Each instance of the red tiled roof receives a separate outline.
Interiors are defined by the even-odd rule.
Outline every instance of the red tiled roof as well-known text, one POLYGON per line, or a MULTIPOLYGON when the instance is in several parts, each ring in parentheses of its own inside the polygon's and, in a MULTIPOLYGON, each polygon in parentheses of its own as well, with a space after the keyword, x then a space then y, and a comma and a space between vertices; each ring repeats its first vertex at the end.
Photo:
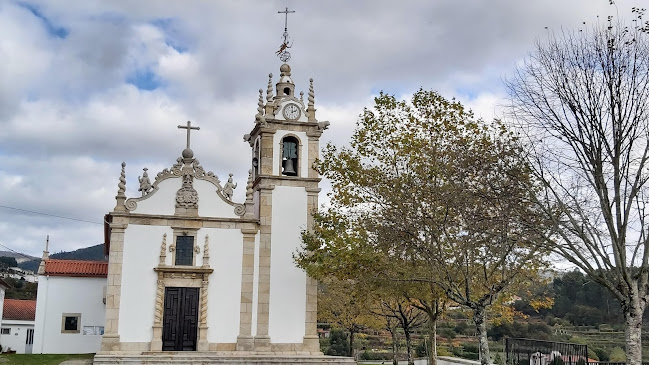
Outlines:
POLYGON ((56 276, 90 277, 107 277, 108 269, 108 263, 103 261, 68 260, 49 259, 45 261, 45 275, 56 276))
POLYGON ((33 321, 35 318, 36 304, 36 300, 26 300, 8 299, 4 299, 2 319, 13 320, 20 320, 33 321))

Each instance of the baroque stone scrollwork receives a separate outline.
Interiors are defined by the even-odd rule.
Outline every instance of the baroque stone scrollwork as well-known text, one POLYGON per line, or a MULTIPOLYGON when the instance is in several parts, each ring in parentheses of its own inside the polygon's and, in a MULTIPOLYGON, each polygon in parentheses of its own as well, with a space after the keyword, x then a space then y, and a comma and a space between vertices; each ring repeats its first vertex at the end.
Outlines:
POLYGON ((155 307, 154 324, 159 325, 162 323, 163 306, 164 282, 161 278, 157 282, 157 287, 155 307))
POLYGON ((207 321, 208 294, 208 282, 207 275, 205 275, 202 281, 201 294, 201 301, 200 324, 202 325, 206 325, 207 321))
POLYGON ((176 208, 198 208, 198 195, 197 191, 193 187, 193 175, 189 174, 183 175, 183 180, 182 187, 177 191, 176 196, 176 208))
POLYGON ((240 216, 240 217, 245 215, 246 210, 245 205, 241 204, 236 204, 234 207, 234 211, 235 215, 240 216))
MULTIPOLYGON (((227 203, 235 208, 235 214, 242 215, 237 213, 239 204, 232 202, 233 189, 238 185, 229 179, 225 186, 221 186, 220 178, 211 171, 205 171, 198 160, 194 158, 187 158, 179 157, 171 168, 166 168, 157 174, 152 185, 145 167, 143 175, 140 179, 140 190, 143 195, 138 198, 131 198, 127 200, 124 205, 127 210, 131 211, 137 209, 137 203, 147 199, 154 195, 158 190, 159 184, 163 181, 170 178, 183 178, 183 187, 178 191, 177 196, 176 206, 186 208, 196 208, 198 203, 198 195, 193 188, 193 179, 208 181, 215 185, 217 194, 227 203)), ((125 189, 121 185, 125 183, 125 179, 120 185, 120 190, 125 189)))

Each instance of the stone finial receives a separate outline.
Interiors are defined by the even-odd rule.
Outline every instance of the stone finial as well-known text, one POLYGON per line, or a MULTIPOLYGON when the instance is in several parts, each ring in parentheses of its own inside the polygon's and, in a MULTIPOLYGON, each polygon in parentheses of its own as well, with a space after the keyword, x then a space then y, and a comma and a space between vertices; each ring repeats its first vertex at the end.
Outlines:
POLYGON ((280 66, 280 75, 281 77, 288 76, 290 77, 291 75, 291 66, 286 63, 285 63, 280 66))
POLYGON ((126 163, 122 161, 121 167, 121 171, 118 186, 118 192, 116 196, 116 200, 117 202, 116 206, 114 210, 117 211, 122 211, 126 210, 124 203, 125 203, 126 197, 125 192, 126 184, 125 169, 126 163))
POLYGON ((310 78, 309 81, 310 83, 308 97, 308 106, 310 107, 314 107, 314 93, 313 78, 310 78))
POLYGON ((205 237, 205 241, 203 251, 203 267, 209 267, 209 235, 206 235, 205 237))
POLYGON ((231 173, 230 172, 228 180, 224 186, 223 189, 223 194, 226 199, 232 201, 233 194, 233 190, 236 189, 237 185, 236 183, 233 183, 233 174, 231 173))
POLYGON ((121 167, 121 171, 118 186, 118 196, 125 196, 126 181, 125 174, 125 166, 126 166, 125 162, 122 162, 121 167))
POLYGON ((315 97, 313 84, 313 80, 311 77, 309 80, 310 83, 308 95, 308 108, 307 106, 308 121, 312 122, 316 120, 315 116, 315 112, 316 110, 314 106, 314 101, 315 97))
POLYGON ((304 98, 304 92, 302 91, 300 91, 300 101, 302 102, 304 101, 303 96, 304 98))
POLYGON ((165 266, 166 264, 166 253, 167 249, 166 246, 166 242, 167 234, 165 233, 164 232, 161 246, 159 258, 159 266, 165 266))
POLYGON ((45 273, 45 262, 50 259, 49 258, 49 235, 47 235, 46 239, 45 250, 44 250, 42 255, 42 259, 39 265, 37 274, 38 273, 40 275, 44 275, 45 273))
POLYGON ((254 202, 253 179, 253 170, 248 170, 248 178, 246 186, 246 200, 244 204, 245 208, 245 212, 243 218, 255 218, 254 207, 254 202))
POLYGON ((262 93, 263 95, 263 90, 259 88, 259 95, 257 113, 255 117, 255 120, 257 124, 261 124, 262 126, 266 126, 266 123, 264 115, 264 107, 263 98, 262 93))
POLYGON ((272 78, 273 77, 272 73, 269 73, 269 77, 266 95, 266 100, 268 104, 272 99, 273 97, 273 93, 272 78))
POLYGON ((254 202, 253 201, 253 183, 252 170, 251 168, 248 172, 248 178, 246 188, 246 204, 254 202))

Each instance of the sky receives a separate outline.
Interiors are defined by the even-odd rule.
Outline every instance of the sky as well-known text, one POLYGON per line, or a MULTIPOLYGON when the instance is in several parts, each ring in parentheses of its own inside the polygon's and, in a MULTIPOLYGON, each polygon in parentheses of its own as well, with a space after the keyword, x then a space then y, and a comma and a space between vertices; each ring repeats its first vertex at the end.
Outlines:
MULTIPOLYGON (((642 0, 617 0, 612 7, 607 0, 422 0, 236 1, 86 0, 28 1, 0 0, 0 242, 0 246, 40 257, 47 234, 50 238, 50 252, 66 251, 103 243, 103 216, 114 208, 121 163, 126 161, 127 197, 138 197, 138 178, 146 166, 152 179, 162 169, 171 167, 185 146, 186 134, 176 126, 190 120, 202 129, 192 133, 192 149, 204 168, 213 172, 224 182, 230 172, 239 186, 232 200, 243 203, 252 150, 241 138, 253 128, 259 88, 265 89, 271 72, 276 83, 281 63, 275 54, 282 41, 285 7, 297 11, 288 16, 288 32, 293 42, 290 63, 297 91, 308 91, 308 78, 314 78, 316 117, 332 123, 321 139, 321 147, 328 142, 341 146, 348 143, 358 116, 380 91, 406 98, 419 88, 438 91, 447 98, 457 98, 485 120, 501 116, 501 106, 507 103, 503 82, 529 54, 535 42, 553 31, 576 29, 611 15, 630 19, 632 6, 642 6, 642 0)), ((326 201, 327 184, 325 180, 320 201, 326 201)))

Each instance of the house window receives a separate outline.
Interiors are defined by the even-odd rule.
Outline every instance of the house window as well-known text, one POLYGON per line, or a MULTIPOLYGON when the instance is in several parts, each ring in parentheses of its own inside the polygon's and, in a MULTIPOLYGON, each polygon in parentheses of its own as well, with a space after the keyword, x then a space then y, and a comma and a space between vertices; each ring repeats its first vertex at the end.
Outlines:
POLYGON ((10 334, 10 330, 12 329, 9 328, 1 328, 0 330, 0 334, 4 335, 8 335, 10 334))
POLYGON ((61 333, 80 333, 80 321, 81 313, 64 313, 62 316, 62 322, 61 333))
POLYGON ((176 240, 175 255, 175 265, 193 266, 194 250, 194 236, 177 236, 176 240))
POLYGON ((291 176, 298 176, 298 152, 299 142, 296 137, 291 136, 287 136, 282 139, 282 175, 291 176))

